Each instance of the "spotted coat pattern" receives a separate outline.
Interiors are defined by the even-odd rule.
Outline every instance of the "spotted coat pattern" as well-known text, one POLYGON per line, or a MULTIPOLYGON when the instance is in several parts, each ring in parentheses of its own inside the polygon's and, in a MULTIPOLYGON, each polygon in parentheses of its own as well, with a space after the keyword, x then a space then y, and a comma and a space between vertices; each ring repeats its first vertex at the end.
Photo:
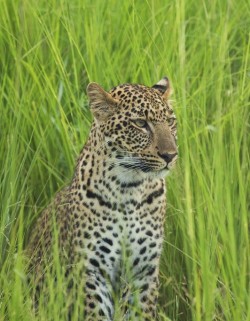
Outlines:
POLYGON ((165 194, 166 190, 164 177, 174 164, 177 158, 176 135, 176 120, 169 101, 170 88, 168 79, 164 78, 153 87, 127 84, 117 86, 109 92, 104 91, 98 84, 91 83, 87 90, 94 119, 89 138, 80 155, 71 184, 57 195, 51 205, 44 211, 33 229, 27 249, 30 260, 30 273, 35 281, 35 300, 39 301, 39 294, 42 288, 47 267, 52 255, 52 248, 55 242, 51 226, 56 223, 59 231, 57 241, 64 271, 69 280, 68 291, 72 295, 73 288, 82 291, 82 302, 85 308, 79 320, 114 321, 116 297, 124 320, 156 320, 156 303, 158 292, 159 261, 163 240, 163 230, 166 207, 165 194), (71 285, 75 282, 76 286, 71 285))

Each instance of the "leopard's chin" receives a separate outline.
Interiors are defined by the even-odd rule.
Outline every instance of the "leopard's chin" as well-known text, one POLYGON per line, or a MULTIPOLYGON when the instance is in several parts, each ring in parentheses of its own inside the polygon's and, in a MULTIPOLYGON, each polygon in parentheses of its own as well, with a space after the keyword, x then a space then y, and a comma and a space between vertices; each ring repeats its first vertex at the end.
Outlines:
POLYGON ((156 171, 152 171, 150 174, 151 177, 154 178, 164 178, 170 174, 170 170, 167 166, 164 168, 156 171))
POLYGON ((143 181, 152 180, 163 179, 167 176, 169 175, 170 171, 168 167, 166 165, 166 167, 159 169, 148 168, 147 170, 143 170, 140 168, 134 168, 127 171, 121 170, 117 169, 119 168, 114 169, 114 173, 118 178, 121 183, 126 185, 127 184, 132 184, 136 185, 142 183, 143 181))

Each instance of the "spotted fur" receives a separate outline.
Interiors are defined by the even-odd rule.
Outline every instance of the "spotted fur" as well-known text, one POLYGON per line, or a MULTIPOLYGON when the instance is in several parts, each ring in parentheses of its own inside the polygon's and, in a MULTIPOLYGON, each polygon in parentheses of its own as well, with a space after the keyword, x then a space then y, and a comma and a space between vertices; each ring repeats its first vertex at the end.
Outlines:
POLYGON ((31 234, 27 252, 30 257, 30 272, 35 283, 35 302, 39 301, 39 294, 44 285, 44 276, 52 258, 52 248, 55 242, 51 227, 56 224, 59 231, 57 240, 61 259, 68 282, 68 293, 74 297, 73 287, 82 293, 82 302, 85 306, 84 313, 79 316, 79 320, 114 321, 114 299, 119 297, 119 308, 123 312, 123 320, 156 320, 156 304, 158 289, 159 260, 162 248, 164 219, 166 210, 165 194, 166 190, 164 177, 173 166, 177 158, 176 135, 176 120, 169 101, 170 88, 168 79, 164 78, 153 87, 128 84, 119 85, 107 93, 97 83, 91 83, 87 89, 94 120, 89 138, 80 155, 72 181, 69 186, 59 193, 52 204, 43 212, 31 234), (76 274, 81 276, 78 280, 76 274), (73 281, 77 286, 72 286, 73 281))

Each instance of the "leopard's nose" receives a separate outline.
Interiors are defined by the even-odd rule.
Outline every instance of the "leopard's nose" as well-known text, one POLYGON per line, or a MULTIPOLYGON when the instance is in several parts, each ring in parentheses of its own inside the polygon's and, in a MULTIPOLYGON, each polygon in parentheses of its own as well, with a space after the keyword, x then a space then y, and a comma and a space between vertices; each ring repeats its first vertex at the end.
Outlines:
POLYGON ((159 152, 159 156, 165 160, 168 165, 172 160, 173 160, 176 155, 177 157, 177 153, 168 153, 160 154, 159 152))

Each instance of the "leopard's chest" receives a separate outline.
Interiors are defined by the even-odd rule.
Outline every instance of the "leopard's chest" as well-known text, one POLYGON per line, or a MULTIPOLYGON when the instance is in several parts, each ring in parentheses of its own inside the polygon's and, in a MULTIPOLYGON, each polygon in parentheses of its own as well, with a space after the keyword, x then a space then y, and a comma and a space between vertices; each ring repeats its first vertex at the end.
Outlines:
POLYGON ((87 268, 100 269, 109 275, 110 279, 115 282, 117 275, 121 275, 121 267, 125 260, 128 264, 130 269, 135 270, 142 267, 143 264, 148 264, 152 261, 159 259, 162 244, 163 232, 163 225, 165 210, 165 185, 161 182, 148 185, 144 185, 121 190, 111 183, 92 186, 91 188, 85 187, 75 195, 78 197, 72 203, 79 204, 73 208, 75 213, 71 213, 74 220, 73 238, 74 250, 77 254, 77 260, 84 260, 87 268))

